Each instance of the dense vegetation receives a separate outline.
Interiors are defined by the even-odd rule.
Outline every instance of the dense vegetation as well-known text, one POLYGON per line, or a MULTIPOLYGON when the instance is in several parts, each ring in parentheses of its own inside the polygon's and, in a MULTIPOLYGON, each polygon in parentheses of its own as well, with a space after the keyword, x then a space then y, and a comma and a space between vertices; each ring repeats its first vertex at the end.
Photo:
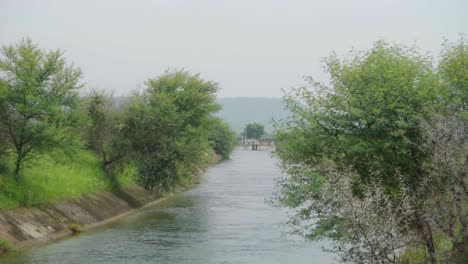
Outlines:
POLYGON ((97 90, 84 97, 79 97, 79 90, 82 86, 80 69, 66 62, 61 51, 43 51, 28 38, 16 44, 2 47, 0 59, 0 208, 35 205, 59 199, 65 199, 88 193, 109 190, 135 183, 153 191, 163 193, 171 191, 180 184, 188 182, 218 155, 228 159, 236 140, 227 124, 213 115, 220 109, 214 98, 219 88, 217 84, 185 71, 169 71, 162 75, 148 80, 145 89, 117 107, 111 95, 97 90))
POLYGON ((225 159, 229 158, 230 153, 232 152, 237 142, 237 138, 236 135, 223 120, 218 118, 213 120, 212 128, 208 138, 211 146, 217 154, 221 155, 221 157, 225 159))
POLYGON ((295 208, 298 212, 291 220, 294 230, 310 239, 331 239, 334 249, 344 260, 359 263, 437 263, 466 263, 468 259, 468 44, 463 39, 454 44, 446 43, 438 65, 434 68, 432 58, 415 50, 378 41, 370 51, 351 53, 343 58, 333 54, 325 60, 330 79, 330 85, 320 84, 309 77, 310 88, 298 88, 284 99, 293 115, 288 121, 278 124, 277 133, 279 163, 288 176, 280 181, 281 188, 276 200, 279 205, 295 208))
POLYGON ((183 71, 174 71, 153 79, 148 80, 146 84, 147 88, 143 93, 136 95, 131 102, 123 118, 121 134, 126 154, 136 166, 138 171, 137 181, 148 189, 165 191, 170 190, 180 181, 179 177, 186 177, 197 172, 199 164, 210 146, 209 137, 215 119, 211 115, 220 109, 214 100, 214 96, 218 89, 216 83, 203 80, 197 75, 192 75, 183 71))

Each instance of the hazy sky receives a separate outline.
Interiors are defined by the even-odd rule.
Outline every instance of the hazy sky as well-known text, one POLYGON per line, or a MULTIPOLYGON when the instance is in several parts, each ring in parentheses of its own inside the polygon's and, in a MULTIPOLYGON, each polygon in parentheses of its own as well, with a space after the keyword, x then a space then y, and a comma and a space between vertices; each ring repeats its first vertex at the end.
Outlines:
POLYGON ((252 97, 258 96, 277 97, 282 95, 281 90, 301 85, 303 76, 310 75, 325 81, 328 76, 323 72, 321 59, 335 49, 340 55, 351 49, 369 49, 374 41, 382 38, 388 41, 410 45, 414 44, 437 55, 444 37, 455 42, 459 37, 459 33, 468 34, 468 0, 417 1, 405 0, 285 0, 281 1, 267 0, 153 0, 127 1, 105 0, 45 1, 0 0, 0 44, 11 44, 26 36, 30 37, 43 48, 64 50, 68 60, 72 61, 83 70, 86 87, 113 90, 118 95, 125 95, 143 84, 146 79, 161 74, 168 68, 184 68, 218 82, 222 88, 221 97, 243 96, 252 97))

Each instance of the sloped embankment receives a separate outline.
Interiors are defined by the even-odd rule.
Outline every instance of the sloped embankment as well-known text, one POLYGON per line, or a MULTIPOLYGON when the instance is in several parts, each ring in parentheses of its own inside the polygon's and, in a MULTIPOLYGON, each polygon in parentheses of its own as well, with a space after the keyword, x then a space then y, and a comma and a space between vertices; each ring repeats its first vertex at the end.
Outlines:
POLYGON ((69 226, 77 224, 86 228, 105 222, 133 210, 141 207, 160 198, 140 187, 134 186, 121 191, 113 193, 109 192, 98 193, 93 195, 83 196, 64 202, 58 202, 38 208, 19 208, 8 210, 0 211, 0 238, 8 240, 21 247, 47 241, 53 239, 72 233, 69 226))

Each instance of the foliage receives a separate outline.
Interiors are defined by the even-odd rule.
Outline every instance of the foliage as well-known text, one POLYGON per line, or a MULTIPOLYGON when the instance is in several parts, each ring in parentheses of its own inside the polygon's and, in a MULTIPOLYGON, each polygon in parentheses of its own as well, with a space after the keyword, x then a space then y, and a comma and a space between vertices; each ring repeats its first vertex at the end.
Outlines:
POLYGON ((264 133, 264 127, 262 124, 256 123, 250 123, 246 125, 245 130, 246 135, 247 139, 259 139, 264 133))
POLYGON ((193 75, 185 71, 168 71, 162 76, 148 80, 146 84, 146 90, 141 94, 135 96, 123 118, 122 136, 127 145, 127 150, 138 170, 137 181, 148 189, 164 192, 171 191, 179 181, 181 177, 187 177, 191 175, 193 165, 197 163, 209 147, 208 142, 208 133, 212 119, 211 114, 219 110, 219 106, 215 103, 214 95, 218 90, 218 84, 200 79, 199 75, 193 75))
POLYGON ((73 223, 69 225, 68 228, 73 234, 77 234, 82 232, 83 230, 82 226, 78 224, 74 223, 73 223))
POLYGON ((159 77, 147 80, 145 91, 135 95, 129 103, 118 108, 114 106, 114 98, 104 92, 96 90, 84 98, 78 98, 81 74, 79 69, 66 63, 60 51, 42 51, 27 38, 17 44, 3 47, 0 62, 0 208, 12 208, 20 206, 32 206, 101 191, 113 191, 136 182, 149 189, 163 193, 172 190, 177 184, 191 182, 193 175, 201 171, 216 156, 212 147, 225 158, 229 157, 235 140, 227 125, 212 115, 221 108, 215 103, 215 94, 218 90, 217 84, 184 71, 169 71, 159 77), (86 142, 91 152, 83 148, 82 142, 86 142))
POLYGON ((93 90, 87 98, 87 115, 89 120, 88 124, 87 139, 89 147, 94 151, 102 158, 104 165, 108 166, 109 165, 120 157, 118 151, 115 150, 115 146, 118 135, 118 122, 119 124, 118 113, 112 101, 112 96, 108 95, 103 91, 97 90, 93 90))
MULTIPOLYGON (((423 130, 416 125, 425 117, 430 115, 434 93, 435 78, 432 73, 429 61, 425 58, 417 55, 411 50, 405 50, 400 47, 390 47, 379 41, 372 50, 366 53, 351 54, 351 58, 341 61, 335 54, 328 58, 327 67, 330 73, 332 88, 309 80, 315 91, 310 91, 304 88, 297 89, 286 101, 294 116, 278 134, 283 146, 279 153, 280 157, 293 163, 316 165, 330 159, 339 168, 352 167, 357 176, 353 179, 354 193, 358 194, 372 180, 380 182, 385 185, 388 191, 398 191, 399 185, 398 177, 402 174, 406 185, 415 187, 424 174, 424 163, 428 155, 428 151, 420 147, 423 140, 423 130)), ((285 165, 285 170, 290 166, 285 165)))
POLYGON ((444 45, 444 49, 441 55, 441 59, 439 64, 438 71, 442 79, 442 85, 444 88, 444 92, 447 98, 442 102, 450 104, 446 109, 453 112, 457 112, 460 116, 468 120, 468 75, 468 45, 465 39, 461 38, 457 43, 452 43, 446 42, 444 45))
POLYGON ((423 123, 423 127, 428 131, 428 141, 432 148, 432 163, 430 174, 421 182, 420 192, 423 192, 432 198, 424 201, 424 212, 430 220, 430 224, 449 240, 450 248, 439 250, 438 254, 443 258, 456 260, 461 259, 468 260, 468 174, 468 120, 463 120, 454 115, 440 118, 437 122, 433 120, 431 123, 423 123))
MULTIPOLYGON (((402 247, 416 243, 425 247, 429 261, 434 262, 438 259, 433 236, 439 229, 429 217, 428 205, 434 202, 434 194, 438 192, 447 199, 452 185, 436 176, 433 151, 435 147, 423 124, 427 119, 432 125, 434 113, 446 113, 447 107, 455 105, 459 108, 465 102, 446 98, 457 98, 467 88, 461 84, 466 75, 464 60, 452 54, 463 54, 464 48, 452 47, 443 56, 440 72, 447 71, 451 74, 436 73, 430 57, 420 55, 416 50, 387 44, 379 40, 369 52, 353 52, 343 60, 334 54, 325 60, 331 77, 330 86, 308 80, 313 89, 299 88, 286 98, 286 102, 293 115, 289 120, 278 125, 277 144, 280 166, 289 176, 280 182, 281 190, 277 198, 280 205, 298 209, 297 214, 292 220, 296 230, 311 239, 329 238, 334 241, 335 249, 345 260, 363 263, 396 263, 402 247), (312 224, 306 225, 312 218, 316 219, 312 224)), ((451 158, 463 161, 466 151, 460 150, 451 158)), ((467 200, 466 196, 461 198, 463 204, 467 200)), ((452 144, 440 143, 448 148, 452 144)), ((440 212, 444 218, 448 212, 440 212)), ((464 145, 458 142, 459 147, 464 145)))
POLYGON ((5 252, 13 251, 14 250, 14 246, 12 242, 9 241, 4 239, 0 239, 0 253, 5 252))
POLYGON ((18 181, 19 174, 24 162, 35 154, 44 153, 58 148, 67 149, 67 146, 73 145, 69 131, 74 122, 72 113, 76 104, 77 91, 80 87, 81 70, 67 64, 60 51, 42 51, 28 38, 15 45, 3 46, 1 51, 0 64, 0 126, 2 137, 15 154, 15 169, 13 173, 18 181))
POLYGON ((454 262, 468 262, 468 212, 468 73, 468 43, 462 38, 456 43, 445 43, 440 62, 437 69, 441 80, 442 94, 444 99, 441 103, 444 107, 420 125, 427 133, 427 144, 431 149, 431 161, 430 172, 427 178, 422 181, 420 192, 424 192, 430 199, 426 199, 423 206, 433 228, 438 231, 438 236, 444 237, 448 246, 437 251, 437 255, 442 259, 454 262))
POLYGON ((233 151, 234 147, 237 142, 236 134, 232 131, 228 125, 220 119, 213 119, 212 127, 208 139, 214 151, 224 159, 229 159, 229 154, 233 151))

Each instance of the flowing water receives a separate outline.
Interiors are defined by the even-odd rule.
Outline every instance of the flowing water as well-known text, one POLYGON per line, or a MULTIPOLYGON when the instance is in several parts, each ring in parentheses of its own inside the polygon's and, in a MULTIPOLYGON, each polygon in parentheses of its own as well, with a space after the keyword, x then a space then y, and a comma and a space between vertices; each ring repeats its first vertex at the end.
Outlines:
POLYGON ((10 264, 31 263, 37 264, 46 263, 82 264, 99 263, 125 264, 132 263, 185 263, 189 264, 230 263, 289 263, 293 264, 308 263, 333 263, 333 256, 323 251, 320 243, 304 242, 301 238, 285 235, 286 228, 283 224, 288 218, 284 210, 272 207, 265 201, 271 197, 275 187, 275 179, 282 175, 267 151, 252 151, 237 149, 232 155, 232 159, 221 163, 209 169, 203 178, 202 183, 189 191, 177 194, 151 207, 147 208, 113 223, 92 231, 47 245, 12 254, 8 254, 0 259, 0 263, 10 264))

